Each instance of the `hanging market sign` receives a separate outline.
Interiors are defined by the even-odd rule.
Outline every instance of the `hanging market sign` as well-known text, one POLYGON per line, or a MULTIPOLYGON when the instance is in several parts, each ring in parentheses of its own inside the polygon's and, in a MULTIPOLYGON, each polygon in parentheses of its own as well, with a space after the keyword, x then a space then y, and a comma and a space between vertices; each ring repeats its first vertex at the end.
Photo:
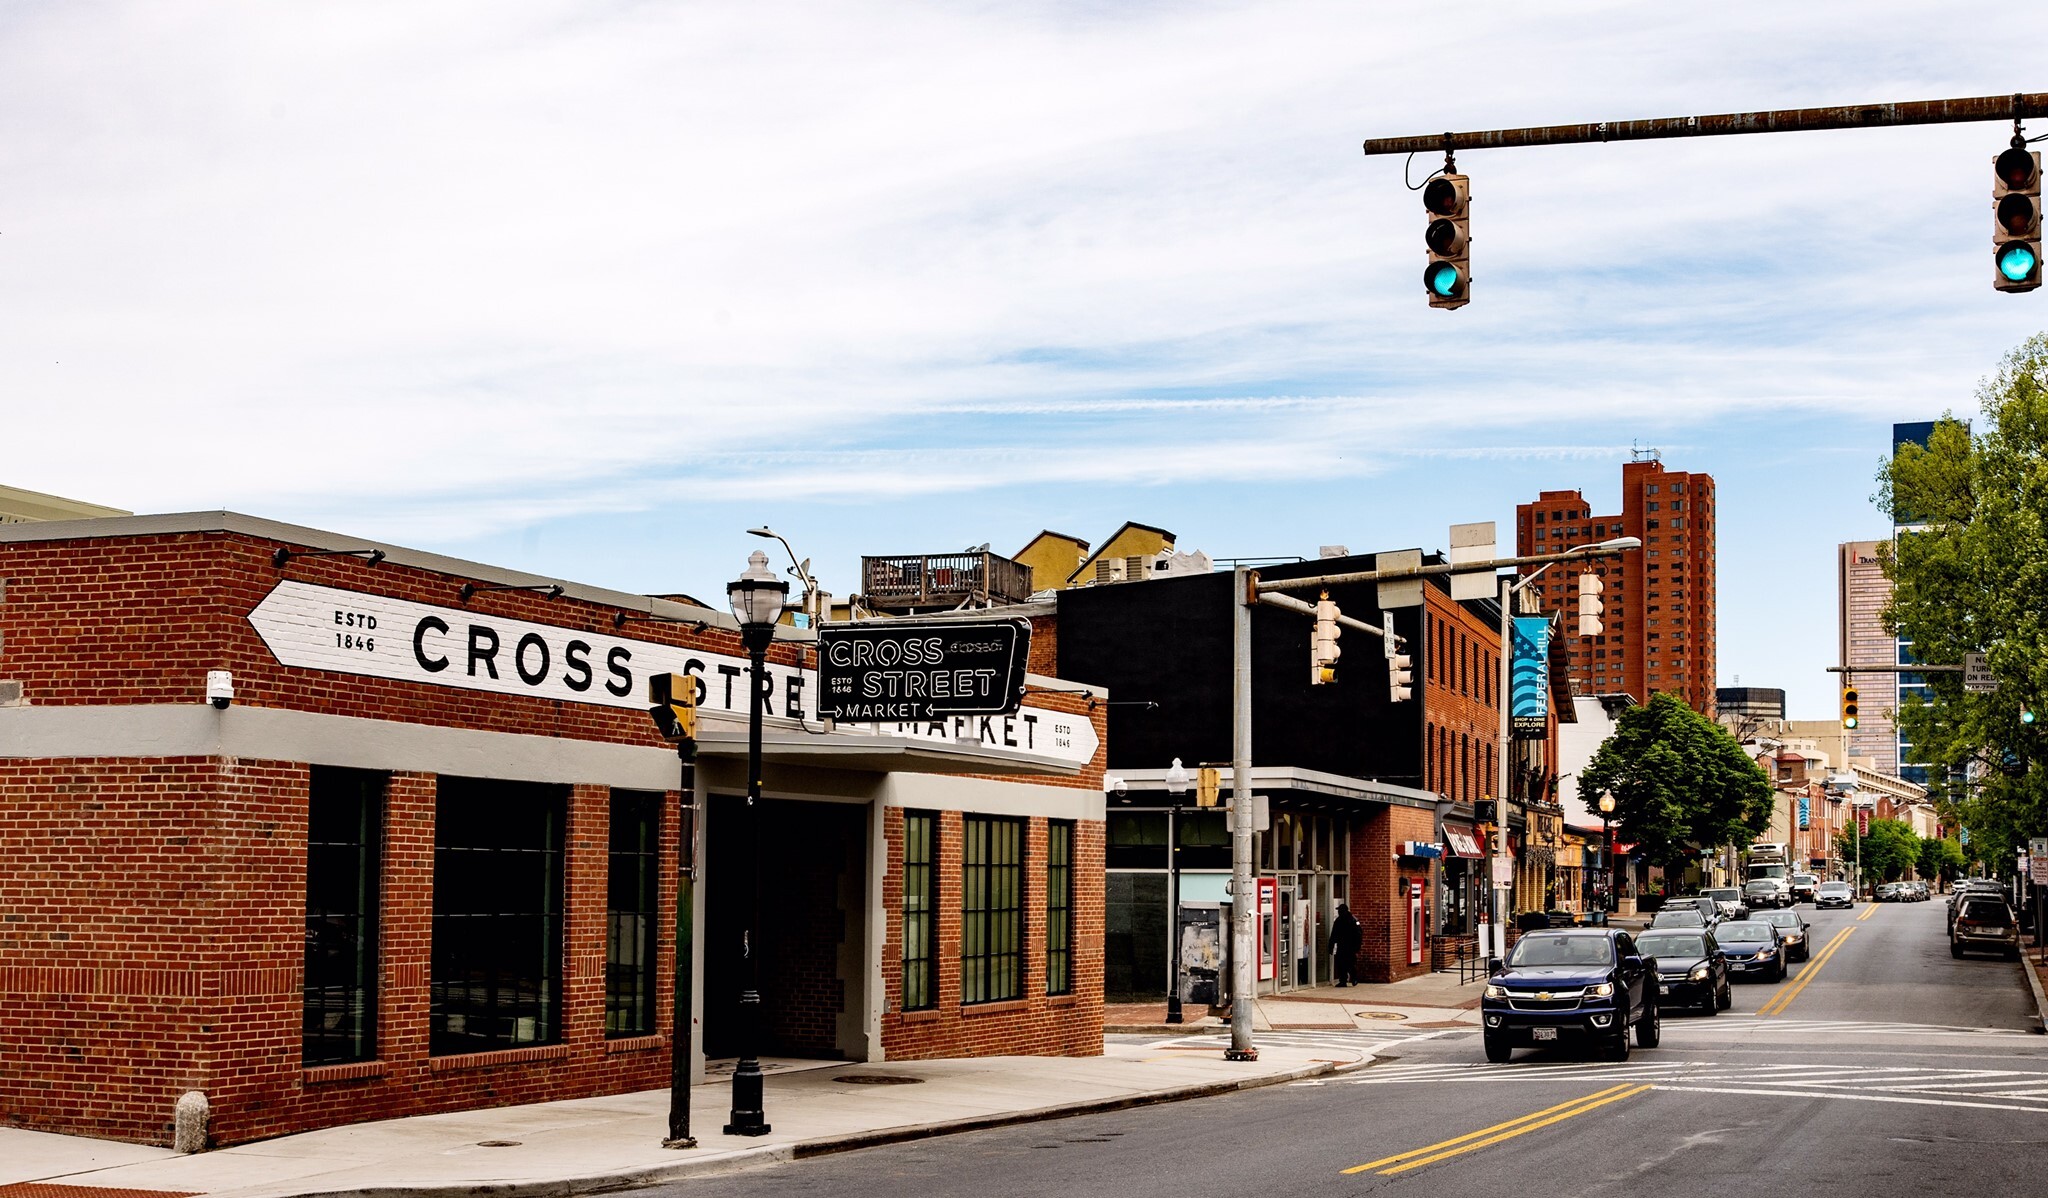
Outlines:
POLYGON ((820 714, 836 719, 870 721, 926 721, 954 716, 1015 714, 1022 702, 1030 632, 1028 620, 1008 620, 919 624, 900 620, 824 626, 818 630, 820 714))
MULTIPOLYGON (((248 615, 248 621, 281 665, 468 690, 644 711, 647 676, 674 672, 696 679, 699 710, 745 720, 751 662, 739 657, 288 580, 279 583, 248 615)), ((871 717, 858 723, 839 722, 828 734, 816 727, 817 675, 812 671, 771 663, 766 666, 765 717, 769 724, 827 734, 889 736, 954 745, 966 743, 1082 765, 1092 759, 1100 742, 1088 716, 1013 703, 1006 712, 915 719, 871 717)), ((1022 690, 1020 645, 1017 690, 1022 690)))
POLYGON ((1547 617, 1518 617, 1513 618, 1511 631, 1510 715, 1513 734, 1521 738, 1542 738, 1547 730, 1549 689, 1548 645, 1552 621, 1547 617))

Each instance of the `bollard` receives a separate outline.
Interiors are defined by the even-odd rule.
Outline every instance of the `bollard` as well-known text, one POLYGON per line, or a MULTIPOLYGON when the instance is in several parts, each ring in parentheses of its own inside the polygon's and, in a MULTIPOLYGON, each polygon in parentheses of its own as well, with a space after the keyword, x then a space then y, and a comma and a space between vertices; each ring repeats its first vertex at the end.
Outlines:
POLYGON ((204 1150, 207 1142, 210 1105, 205 1093, 196 1090, 187 1092, 178 1099, 175 1107, 173 1149, 179 1153, 189 1154, 204 1150))

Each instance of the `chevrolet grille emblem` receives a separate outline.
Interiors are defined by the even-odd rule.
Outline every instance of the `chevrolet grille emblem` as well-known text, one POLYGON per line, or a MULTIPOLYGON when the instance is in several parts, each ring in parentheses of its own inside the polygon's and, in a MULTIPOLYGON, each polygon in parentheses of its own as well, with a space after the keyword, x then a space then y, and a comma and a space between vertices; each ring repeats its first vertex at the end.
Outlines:
POLYGON ((1551 992, 1539 992, 1536 996, 1539 1001, 1550 1001, 1553 996, 1551 992))

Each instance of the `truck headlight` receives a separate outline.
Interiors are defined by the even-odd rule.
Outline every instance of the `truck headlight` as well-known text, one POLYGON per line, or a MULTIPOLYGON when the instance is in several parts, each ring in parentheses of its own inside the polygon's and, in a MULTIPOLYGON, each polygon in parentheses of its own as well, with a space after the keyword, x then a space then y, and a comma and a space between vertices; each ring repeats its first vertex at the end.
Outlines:
POLYGON ((1494 999, 1505 999, 1509 993, 1506 988, 1498 984, 1490 983, 1485 986, 1484 997, 1494 999))
POLYGON ((1610 983, 1601 983, 1587 988, 1586 993, 1588 997, 1602 998, 1611 997, 1614 993, 1614 986, 1610 983))

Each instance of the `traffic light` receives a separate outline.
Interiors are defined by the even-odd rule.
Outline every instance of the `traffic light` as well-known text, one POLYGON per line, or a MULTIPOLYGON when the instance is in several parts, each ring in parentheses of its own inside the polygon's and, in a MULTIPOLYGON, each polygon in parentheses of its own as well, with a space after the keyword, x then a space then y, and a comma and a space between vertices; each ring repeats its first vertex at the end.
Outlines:
POLYGON ((1389 702, 1402 702, 1411 698, 1413 680, 1412 655, 1400 652, 1390 637, 1388 641, 1387 663, 1389 676, 1389 702))
POLYGON ((1459 308, 1469 302, 1470 277, 1469 254, 1469 177, 1447 172, 1431 180, 1423 189, 1423 199, 1429 222, 1424 236, 1429 256, 1425 269, 1424 280, 1429 306, 1439 308, 1459 308))
POLYGON ((2037 715, 2031 708, 2022 708, 2019 714, 2019 721, 2024 726, 2030 726, 2036 723, 2037 715))
POLYGON ((1323 593, 1315 605, 1315 622, 1312 635, 1312 686, 1336 681, 1336 662, 1341 653, 1337 642, 1342 630, 1338 622, 1339 607, 1323 593))
POLYGON ((697 728, 696 679, 684 674, 665 673, 650 676, 648 682, 649 712, 662 738, 676 742, 694 742, 697 728))
POLYGON ((1856 688, 1852 686, 1845 686, 1841 693, 1841 724, 1846 729, 1853 729, 1858 726, 1859 698, 1856 688))
POLYGON ((1577 631, 1579 636, 1586 637, 1601 635, 1604 629, 1602 618, 1604 607, 1600 597, 1604 590, 1604 583, 1591 571, 1580 573, 1578 581, 1577 631))
POLYGON ((1204 766, 1197 769, 1197 807, 1212 808, 1218 805, 1220 790, 1220 770, 1215 767, 1204 766))
POLYGON ((2014 144, 1994 159, 1994 286, 1999 291, 2018 292, 2034 290, 2042 283, 2041 155, 2026 149, 2016 136, 2014 144))

